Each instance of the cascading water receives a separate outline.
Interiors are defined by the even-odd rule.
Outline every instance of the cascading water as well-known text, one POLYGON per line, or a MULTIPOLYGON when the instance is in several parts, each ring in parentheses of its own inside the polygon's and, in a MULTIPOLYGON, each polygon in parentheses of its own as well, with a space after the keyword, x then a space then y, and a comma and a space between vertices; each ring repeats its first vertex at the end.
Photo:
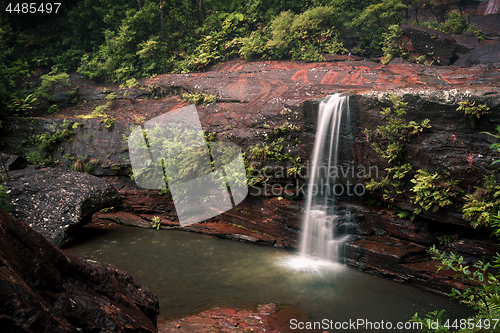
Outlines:
POLYGON ((306 256, 318 257, 330 260, 336 261, 338 256, 338 249, 342 241, 336 237, 334 224, 338 218, 335 214, 327 214, 328 209, 332 204, 335 191, 338 160, 338 153, 341 119, 344 111, 349 120, 349 113, 348 98, 337 94, 333 94, 320 103, 319 110, 317 131, 312 158, 309 171, 309 180, 306 207, 303 225, 303 232, 301 236, 300 251, 301 255, 306 256))

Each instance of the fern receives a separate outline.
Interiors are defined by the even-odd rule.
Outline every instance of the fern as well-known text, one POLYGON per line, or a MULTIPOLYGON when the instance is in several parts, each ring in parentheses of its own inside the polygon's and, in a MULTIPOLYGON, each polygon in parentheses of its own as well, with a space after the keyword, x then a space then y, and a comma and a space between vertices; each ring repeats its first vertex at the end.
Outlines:
POLYGON ((452 190, 452 186, 457 185, 458 181, 453 181, 443 182, 442 177, 438 172, 432 174, 423 169, 419 169, 411 182, 415 184, 411 191, 416 193, 416 195, 413 199, 413 203, 420 205, 423 209, 435 212, 441 207, 447 206, 452 204, 451 198, 456 197, 457 193, 452 190))
POLYGON ((473 227, 484 226, 490 225, 500 209, 500 185, 496 184, 494 175, 487 176, 484 176, 483 187, 476 187, 475 193, 467 194, 464 198, 466 202, 462 209, 464 218, 469 221, 473 227))

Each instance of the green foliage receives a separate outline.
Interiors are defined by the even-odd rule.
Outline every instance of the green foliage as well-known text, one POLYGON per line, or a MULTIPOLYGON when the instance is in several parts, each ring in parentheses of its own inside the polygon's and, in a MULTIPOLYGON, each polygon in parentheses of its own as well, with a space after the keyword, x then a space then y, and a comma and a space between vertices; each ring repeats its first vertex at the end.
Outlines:
POLYGON ((237 41, 241 44, 239 54, 245 59, 250 59, 256 56, 261 56, 268 59, 283 59, 290 58, 294 60, 321 61, 325 59, 320 53, 333 54, 347 51, 344 47, 338 31, 335 27, 338 23, 340 14, 334 7, 315 7, 307 10, 301 14, 295 14, 290 11, 285 11, 281 13, 261 31, 254 31, 249 37, 241 38, 237 41))
POLYGON ((471 318, 454 321, 444 321, 442 317, 444 310, 437 310, 426 314, 425 318, 420 318, 417 312, 410 321, 423 323, 424 332, 446 333, 452 332, 450 329, 458 329, 454 332, 500 332, 500 328, 498 325, 498 320, 500 313, 500 275, 497 273, 492 273, 491 268, 496 269, 500 267, 500 256, 497 254, 494 259, 493 264, 481 261, 476 262, 471 266, 465 264, 463 257, 459 256, 453 252, 449 253, 440 252, 434 245, 431 250, 435 255, 434 260, 441 260, 441 265, 438 270, 444 269, 455 272, 454 278, 459 280, 469 286, 464 290, 452 289, 451 297, 461 302, 478 311, 477 315, 471 318))
POLYGON ((0 129, 6 116, 22 116, 27 110, 31 109, 33 104, 36 100, 35 96, 24 91, 23 88, 22 80, 30 74, 29 66, 25 59, 18 54, 12 44, 12 39, 16 39, 14 33, 6 22, 6 16, 0 16, 0 129))
POLYGON ((471 127, 474 128, 475 122, 478 119, 482 116, 488 114, 490 109, 489 108, 486 104, 478 105, 477 106, 475 101, 471 102, 472 101, 461 101, 463 102, 459 102, 459 106, 456 110, 456 111, 463 112, 465 116, 469 116, 470 124, 471 122, 471 127))
MULTIPOLYGON (((182 126, 176 128, 171 126, 167 129, 157 126, 147 131, 142 131, 148 148, 147 152, 143 147, 137 147, 137 152, 143 152, 149 156, 166 156, 166 158, 159 158, 152 160, 150 164, 140 169, 134 169, 134 179, 151 187, 158 186, 160 190, 167 188, 167 190, 161 191, 162 195, 168 193, 168 182, 182 183, 184 187, 177 187, 178 191, 188 191, 193 182, 189 181, 206 175, 210 172, 216 171, 215 165, 211 159, 212 151, 211 145, 192 146, 196 142, 205 142, 205 138, 210 143, 216 141, 216 133, 203 134, 195 129, 189 130, 182 126), (156 175, 156 170, 163 170, 164 183, 159 184, 156 175)), ((217 145, 217 162, 223 165, 227 165, 237 157, 240 151, 238 146, 217 145)), ((213 175, 220 177, 215 181, 222 187, 226 187, 227 183, 242 185, 242 181, 246 179, 244 174, 238 174, 238 170, 226 170, 225 175, 221 171, 213 175)), ((207 193, 207 198, 211 194, 207 193)))
POLYGON ((412 203, 420 205, 423 209, 435 212, 440 208, 452 204, 451 199, 457 196, 457 192, 451 187, 457 185, 458 181, 444 181, 443 176, 436 172, 432 174, 428 171, 423 169, 419 169, 411 182, 415 184, 411 190, 413 192, 417 195, 413 198, 412 203))
MULTIPOLYGON (((383 200, 392 202, 397 198, 402 197, 405 192, 405 188, 407 181, 413 174, 413 170, 410 163, 401 164, 405 150, 404 146, 404 142, 414 135, 418 135, 423 132, 426 128, 430 128, 430 120, 426 119, 419 123, 413 120, 408 122, 402 118, 406 113, 407 103, 402 102, 396 95, 390 95, 389 98, 393 105, 382 110, 381 114, 384 118, 385 123, 379 126, 373 131, 365 130, 365 133, 374 139, 371 146, 378 156, 386 161, 388 165, 395 164, 394 166, 386 168, 387 174, 378 180, 372 179, 365 185, 368 191, 381 191, 383 196, 383 200)), ((418 209, 415 214, 418 214, 418 209)))
POLYGON ((382 35, 383 40, 381 45, 384 55, 381 63, 388 64, 393 58, 398 57, 407 57, 408 53, 405 48, 402 39, 401 40, 402 31, 399 25, 391 25, 382 35))
POLYGON ((494 175, 490 175, 488 176, 484 176, 484 180, 481 187, 476 187, 474 193, 465 195, 465 203, 463 207, 463 217, 470 222, 473 227, 484 226, 489 226, 492 222, 492 220, 500 210, 500 185, 497 184, 494 175))
POLYGON ((453 240, 452 236, 448 235, 441 235, 436 237, 440 245, 445 245, 449 244, 453 242, 453 240))
POLYGON ((161 225, 161 221, 159 216, 154 216, 152 219, 151 224, 152 228, 157 228, 155 229, 159 230, 161 225))
POLYGON ((107 115, 105 112, 111 105, 111 101, 108 101, 106 104, 98 106, 94 108, 92 113, 91 114, 92 116, 97 118, 102 117, 107 117, 107 115))
POLYGON ((439 267, 438 272, 442 269, 454 271, 456 274, 454 279, 460 279, 468 282, 471 287, 461 291, 456 289, 452 289, 451 297, 458 300, 479 311, 479 315, 484 318, 497 318, 500 313, 500 276, 498 273, 494 274, 490 273, 490 268, 496 268, 500 267, 500 257, 497 253, 492 264, 479 261, 473 264, 472 267, 465 265, 463 257, 459 256, 452 252, 447 254, 440 252, 434 245, 430 250, 437 256, 432 259, 441 260, 442 266, 439 267))
POLYGON ((33 108, 35 103, 37 99, 34 94, 30 94, 25 96, 21 93, 17 92, 14 92, 9 95, 10 100, 7 100, 6 105, 10 112, 14 116, 21 116, 25 114, 25 112, 33 108))
POLYGON ((47 74, 41 76, 42 81, 40 86, 36 89, 35 96, 42 98, 50 102, 54 101, 55 97, 55 91, 58 86, 66 87, 70 86, 69 79, 69 75, 66 73, 60 73, 57 67, 52 67, 51 71, 47 74))
POLYGON ((381 0, 369 5, 362 11, 360 15, 353 19, 350 25, 357 33, 357 37, 361 40, 363 48, 366 47, 378 49, 384 38, 383 36, 384 32, 389 31, 390 26, 398 25, 399 26, 403 20, 403 11, 407 9, 407 6, 400 0, 381 0))
POLYGON ((93 174, 95 170, 95 167, 100 163, 100 159, 91 159, 88 163, 84 163, 87 158, 87 156, 81 157, 79 156, 75 162, 70 168, 71 170, 81 172, 85 172, 91 174, 93 174))
POLYGON ((196 105, 204 105, 212 103, 216 101, 218 96, 214 95, 208 94, 201 92, 197 92, 199 93, 186 93, 182 94, 182 96, 183 100, 196 105))
POLYGON ((208 132, 210 133, 206 133, 204 134, 205 138, 205 141, 208 142, 216 142, 217 140, 217 132, 208 132))
POLYGON ((383 192, 383 200, 393 202, 397 198, 401 196, 404 192, 403 186, 404 186, 403 178, 410 176, 413 172, 411 164, 407 163, 405 164, 384 169, 387 171, 387 175, 383 177, 378 181, 371 179, 366 185, 366 189, 370 191, 374 191, 378 190, 383 192))
POLYGON ((105 125, 108 130, 112 130, 114 123, 114 118, 110 117, 108 117, 102 120, 103 121, 101 122, 105 124, 105 125))
POLYGON ((288 123, 284 123, 284 124, 280 126, 273 129, 273 130, 275 134, 291 132, 296 131, 300 131, 300 127, 296 125, 293 125, 288 123))
POLYGON ((92 159, 87 163, 84 165, 84 172, 91 174, 93 174, 95 170, 95 167, 101 162, 99 161, 101 160, 93 158, 95 159, 92 159))
POLYGON ((65 122, 61 126, 59 126, 63 128, 58 130, 54 133, 43 133, 32 137, 31 140, 35 147, 35 150, 28 154, 27 158, 29 162, 33 164, 44 165, 52 165, 56 162, 52 160, 51 153, 55 148, 59 144, 71 138, 74 134, 70 129, 69 131, 70 124, 65 122))
POLYGON ((408 122, 400 117, 406 114, 407 103, 401 102, 396 95, 390 95, 389 100, 393 103, 393 107, 384 108, 381 113, 385 118, 386 124, 379 126, 372 132, 365 130, 365 133, 370 134, 375 138, 379 139, 379 142, 373 142, 372 147, 382 159, 386 159, 388 163, 399 160, 401 157, 404 151, 403 141, 407 140, 407 138, 413 135, 417 135, 424 131, 426 128, 430 128, 430 120, 426 119, 419 123, 412 121, 408 122))
POLYGON ((111 130, 114 124, 114 119, 104 112, 111 106, 112 102, 110 101, 109 101, 102 105, 100 105, 95 107, 91 113, 92 114, 86 115, 80 115, 76 117, 84 119, 100 118, 103 118, 101 122, 110 130, 111 130))
POLYGON ((303 159, 299 156, 295 157, 288 153, 293 145, 292 143, 293 139, 288 143, 282 135, 288 133, 288 129, 293 128, 298 131, 294 126, 288 127, 289 123, 282 126, 286 131, 275 131, 275 133, 278 137, 268 143, 262 143, 255 146, 251 147, 244 152, 244 157, 247 176, 247 181, 250 186, 265 183, 268 179, 263 175, 269 166, 268 163, 279 163, 292 164, 293 166, 287 168, 287 172, 289 176, 294 176, 299 173, 304 167, 303 159))
POLYGON ((117 32, 109 30, 105 30, 105 43, 100 46, 98 52, 91 55, 84 55, 82 58, 82 65, 78 68, 78 72, 86 76, 91 79, 102 80, 113 82, 123 81, 131 76, 135 72, 133 50, 131 46, 135 33, 128 25, 122 25, 117 32))
POLYGON ((437 310, 427 313, 423 319, 418 316, 416 312, 410 321, 422 324, 423 332, 446 333, 450 332, 449 329, 444 326, 443 314, 445 310, 437 310), (437 321, 437 327, 432 327, 435 326, 437 321))
POLYGON ((59 110, 56 104, 54 104, 50 106, 49 107, 47 111, 48 114, 54 114, 58 112, 59 110))
POLYGON ((467 30, 468 30, 469 26, 466 14, 461 12, 457 10, 452 11, 447 13, 445 22, 438 25, 438 30, 445 32, 453 33, 455 34, 459 34, 467 30))

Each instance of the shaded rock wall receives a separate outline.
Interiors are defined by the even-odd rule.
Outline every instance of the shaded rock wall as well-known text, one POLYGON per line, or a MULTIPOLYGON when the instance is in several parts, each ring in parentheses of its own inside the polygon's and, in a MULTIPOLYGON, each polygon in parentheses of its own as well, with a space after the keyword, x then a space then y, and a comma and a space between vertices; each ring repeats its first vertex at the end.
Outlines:
POLYGON ((156 332, 156 321, 159 310, 158 300, 154 294, 126 273, 109 265, 100 263, 89 259, 82 259, 68 253, 62 252, 50 244, 46 239, 22 222, 0 211, 0 288, 0 326, 3 332, 76 332, 81 331, 90 332, 156 332))
MULTIPOLYGON (((474 191, 474 187, 483 181, 483 176, 492 173, 491 162, 499 157, 498 153, 488 147, 495 142, 495 138, 482 133, 483 131, 495 132, 495 128, 500 122, 500 95, 497 90, 486 88, 482 90, 454 90, 446 91, 424 90, 417 91, 409 90, 399 90, 392 92, 408 103, 407 114, 402 118, 407 122, 413 120, 419 122, 429 118, 431 127, 417 136, 412 136, 404 142, 405 150, 402 163, 410 163, 414 170, 424 169, 449 173, 449 179, 459 180, 458 186, 461 191, 453 207, 439 210, 435 213, 424 211, 423 215, 427 218, 439 221, 464 225, 469 224, 461 218, 462 199, 463 195, 474 191), (477 120, 473 129, 468 118, 456 110, 458 102, 468 100, 486 103, 491 109, 490 113, 477 120)), ((385 175, 388 164, 379 158, 371 146, 370 138, 363 132, 366 128, 373 131, 377 126, 385 125, 384 118, 380 113, 381 108, 392 105, 387 101, 388 93, 372 92, 363 92, 354 101, 355 114, 354 127, 357 165, 377 165, 380 178, 385 175)), ((417 207, 412 205, 408 194, 394 200, 393 204, 403 209, 413 210, 417 207)), ((375 193, 374 196, 380 198, 381 193, 375 193)))

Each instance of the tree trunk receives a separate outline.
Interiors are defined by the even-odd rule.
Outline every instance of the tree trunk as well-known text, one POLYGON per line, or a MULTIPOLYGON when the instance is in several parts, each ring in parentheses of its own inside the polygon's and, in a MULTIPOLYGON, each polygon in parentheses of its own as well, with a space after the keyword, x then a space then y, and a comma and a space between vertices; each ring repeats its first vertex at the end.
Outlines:
POLYGON ((162 0, 160 0, 160 17, 161 31, 162 41, 165 41, 164 30, 164 19, 162 7, 162 0))

